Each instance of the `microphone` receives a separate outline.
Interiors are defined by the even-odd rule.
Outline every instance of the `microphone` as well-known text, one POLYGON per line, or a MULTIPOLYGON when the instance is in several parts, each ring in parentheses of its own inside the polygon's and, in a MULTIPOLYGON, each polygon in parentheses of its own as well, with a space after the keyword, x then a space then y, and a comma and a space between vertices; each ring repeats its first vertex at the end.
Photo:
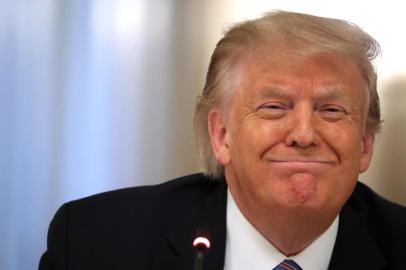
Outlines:
POLYGON ((194 270, 202 270, 204 257, 204 253, 210 248, 210 242, 207 237, 197 236, 193 242, 193 247, 195 248, 196 252, 195 262, 194 266, 194 270))

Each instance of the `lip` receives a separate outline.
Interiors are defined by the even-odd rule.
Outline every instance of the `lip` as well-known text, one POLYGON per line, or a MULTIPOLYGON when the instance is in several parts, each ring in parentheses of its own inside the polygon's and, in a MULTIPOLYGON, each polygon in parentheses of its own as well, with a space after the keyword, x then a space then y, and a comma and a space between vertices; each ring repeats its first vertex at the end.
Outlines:
POLYGON ((330 164, 334 163, 332 161, 322 160, 310 160, 304 159, 306 160, 301 159, 285 160, 280 160, 272 159, 269 161, 273 162, 282 163, 317 163, 326 164, 330 164))
POLYGON ((326 166, 330 166, 334 163, 330 161, 318 160, 270 160, 270 162, 279 167, 294 170, 302 170, 315 169, 319 169, 326 168, 326 166))

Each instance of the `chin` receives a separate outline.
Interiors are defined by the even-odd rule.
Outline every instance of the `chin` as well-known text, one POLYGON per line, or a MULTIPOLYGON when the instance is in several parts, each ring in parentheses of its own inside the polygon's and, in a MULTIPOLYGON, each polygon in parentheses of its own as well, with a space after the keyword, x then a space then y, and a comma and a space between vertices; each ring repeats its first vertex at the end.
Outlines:
POLYGON ((297 173, 292 175, 287 179, 280 183, 287 186, 284 189, 286 193, 290 198, 292 200, 299 203, 304 203, 309 202, 314 200, 320 190, 319 189, 319 184, 316 178, 312 174, 306 173, 297 173))
POLYGON ((317 178, 312 175, 308 174, 295 174, 294 176, 290 177, 288 181, 281 183, 284 187, 278 190, 284 190, 284 192, 279 192, 280 196, 281 203, 285 205, 287 208, 296 209, 294 208, 305 209, 313 209, 319 211, 326 207, 329 203, 328 198, 320 182, 317 178))

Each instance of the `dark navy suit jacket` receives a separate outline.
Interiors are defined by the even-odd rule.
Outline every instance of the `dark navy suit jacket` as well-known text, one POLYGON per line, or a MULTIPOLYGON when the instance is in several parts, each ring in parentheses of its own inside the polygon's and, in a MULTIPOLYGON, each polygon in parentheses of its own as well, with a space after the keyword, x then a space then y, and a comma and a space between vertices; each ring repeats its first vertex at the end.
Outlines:
MULTIPOLYGON (((170 181, 159 185, 131 188, 99 194, 65 204, 59 209, 50 225, 48 236, 48 248, 41 258, 39 270, 71 270, 75 269, 120 270, 159 270, 184 269, 192 270, 195 257, 195 251, 192 246, 192 242, 201 228, 210 235, 212 246, 205 258, 203 269, 214 270, 223 269, 225 256, 227 187, 225 181, 213 181, 200 174, 195 174, 170 181)), ((387 201, 376 194, 362 183, 357 183, 356 189, 340 213, 339 229, 329 269, 366 269, 370 270, 387 269, 406 270, 406 208, 387 201)))

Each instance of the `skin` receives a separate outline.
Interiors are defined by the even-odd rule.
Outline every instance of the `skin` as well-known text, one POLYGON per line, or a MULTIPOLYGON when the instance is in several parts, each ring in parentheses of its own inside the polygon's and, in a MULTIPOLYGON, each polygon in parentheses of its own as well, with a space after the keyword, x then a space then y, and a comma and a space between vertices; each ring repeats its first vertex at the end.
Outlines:
POLYGON ((287 256, 296 254, 303 250, 330 226, 353 191, 359 174, 368 168, 372 155, 374 140, 374 135, 366 133, 365 128, 368 99, 367 83, 356 66, 349 58, 338 55, 321 55, 305 57, 292 57, 292 53, 285 50, 271 52, 266 58, 253 54, 241 60, 239 68, 239 81, 235 83, 234 95, 230 106, 225 110, 214 109, 210 112, 208 121, 213 150, 219 163, 224 164, 226 180, 232 195, 244 216, 266 239, 287 256))

